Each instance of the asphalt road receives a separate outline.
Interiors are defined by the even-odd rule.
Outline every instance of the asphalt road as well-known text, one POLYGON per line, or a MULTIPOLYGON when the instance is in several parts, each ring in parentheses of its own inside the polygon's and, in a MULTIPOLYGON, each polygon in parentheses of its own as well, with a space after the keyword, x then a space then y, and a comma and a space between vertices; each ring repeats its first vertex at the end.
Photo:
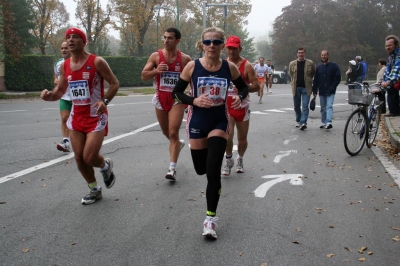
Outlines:
MULTIPOLYGON (((206 240, 201 236, 206 206, 205 198, 206 176, 196 176, 187 144, 181 152, 177 169, 178 181, 172 184, 164 179, 169 164, 168 143, 157 123, 150 96, 116 97, 109 106, 110 118, 109 133, 101 150, 102 154, 113 159, 117 179, 114 187, 108 190, 103 185, 103 199, 87 207, 80 204, 81 198, 88 193, 88 188, 77 170, 73 155, 57 152, 55 144, 60 141, 60 122, 57 102, 27 101, 9 101, 0 103, 0 265, 264 265, 381 265, 400 265, 400 193, 390 174, 380 161, 384 157, 365 147, 357 157, 348 156, 343 145, 343 128, 352 108, 347 102, 346 86, 340 86, 335 101, 334 127, 330 130, 319 129, 320 121, 319 105, 310 115, 307 130, 301 131, 294 127, 295 122, 290 85, 273 85, 272 94, 265 94, 263 104, 259 104, 256 95, 251 95, 253 101, 249 135, 249 146, 244 158, 245 173, 222 178, 222 193, 217 213, 218 218, 217 241, 206 240)), ((183 122, 180 136, 188 143, 183 122)), ((96 175, 102 186, 101 175, 96 169, 96 175)))

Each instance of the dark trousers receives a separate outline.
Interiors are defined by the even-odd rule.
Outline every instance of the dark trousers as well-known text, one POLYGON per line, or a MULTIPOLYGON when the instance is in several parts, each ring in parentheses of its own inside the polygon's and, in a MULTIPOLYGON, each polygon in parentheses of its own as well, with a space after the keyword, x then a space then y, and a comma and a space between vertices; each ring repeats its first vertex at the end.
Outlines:
POLYGON ((389 111, 392 114, 400 114, 399 101, 399 91, 395 89, 391 88, 387 90, 387 99, 389 111))
POLYGON ((381 104, 381 113, 384 114, 386 113, 386 92, 380 92, 375 94, 379 95, 378 96, 379 101, 380 101, 384 102, 381 104))

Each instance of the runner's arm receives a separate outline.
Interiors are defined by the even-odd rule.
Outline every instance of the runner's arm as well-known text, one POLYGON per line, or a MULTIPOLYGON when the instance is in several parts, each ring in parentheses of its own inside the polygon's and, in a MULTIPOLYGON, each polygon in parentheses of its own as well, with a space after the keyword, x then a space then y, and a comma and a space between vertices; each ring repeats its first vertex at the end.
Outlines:
POLYGON ((96 57, 95 62, 95 66, 97 70, 97 71, 100 75, 102 77, 110 84, 110 86, 104 96, 104 98, 109 100, 110 101, 113 99, 117 92, 119 88, 119 82, 118 80, 113 73, 108 64, 102 57, 96 57))
POLYGON ((58 82, 56 86, 55 86, 51 92, 46 89, 42 91, 40 96, 43 100, 48 101, 56 101, 60 99, 65 93, 68 87, 68 83, 66 79, 65 80, 64 69, 64 62, 63 62, 60 67, 60 77, 58 78, 58 82))

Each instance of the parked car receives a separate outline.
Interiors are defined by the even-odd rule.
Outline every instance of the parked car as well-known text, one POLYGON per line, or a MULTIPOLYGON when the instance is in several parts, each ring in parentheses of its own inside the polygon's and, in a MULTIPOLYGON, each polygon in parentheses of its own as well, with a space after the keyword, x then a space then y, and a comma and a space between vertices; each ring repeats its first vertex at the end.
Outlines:
MULTIPOLYGON (((283 84, 284 80, 284 72, 282 71, 274 71, 273 77, 272 80, 273 84, 283 84)), ((287 80, 288 82, 290 79, 290 77, 288 77, 287 80)))

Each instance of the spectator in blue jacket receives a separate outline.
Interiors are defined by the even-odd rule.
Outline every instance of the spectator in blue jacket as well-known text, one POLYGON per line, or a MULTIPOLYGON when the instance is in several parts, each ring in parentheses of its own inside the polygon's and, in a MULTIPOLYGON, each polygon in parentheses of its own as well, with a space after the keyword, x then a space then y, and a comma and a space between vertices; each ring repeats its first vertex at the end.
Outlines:
POLYGON ((356 56, 356 60, 357 64, 359 64, 361 68, 360 71, 361 72, 356 81, 361 83, 366 77, 367 71, 368 68, 366 63, 361 56, 356 56))
POLYGON ((329 61, 329 54, 327 50, 322 50, 321 55, 321 63, 317 66, 314 78, 313 85, 313 93, 314 99, 318 93, 319 95, 321 110, 321 122, 320 128, 331 129, 332 127, 333 105, 334 100, 337 87, 341 80, 341 73, 339 68, 337 64, 329 61))

